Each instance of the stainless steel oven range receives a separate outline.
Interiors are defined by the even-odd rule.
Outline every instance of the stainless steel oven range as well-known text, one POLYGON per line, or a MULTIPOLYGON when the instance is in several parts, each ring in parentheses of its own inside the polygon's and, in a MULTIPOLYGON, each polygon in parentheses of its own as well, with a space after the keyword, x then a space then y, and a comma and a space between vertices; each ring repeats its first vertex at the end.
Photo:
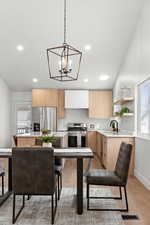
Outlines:
POLYGON ((86 147, 86 139, 87 129, 87 125, 84 123, 69 123, 68 126, 68 147, 86 147))

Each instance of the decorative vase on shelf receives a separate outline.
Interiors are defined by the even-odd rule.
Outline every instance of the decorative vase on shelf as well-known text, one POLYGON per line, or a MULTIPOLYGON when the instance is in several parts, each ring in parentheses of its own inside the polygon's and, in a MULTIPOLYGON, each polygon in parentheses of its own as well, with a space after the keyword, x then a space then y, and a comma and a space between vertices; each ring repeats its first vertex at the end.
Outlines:
POLYGON ((42 147, 47 147, 51 148, 52 147, 52 143, 51 142, 47 143, 43 142, 42 147))

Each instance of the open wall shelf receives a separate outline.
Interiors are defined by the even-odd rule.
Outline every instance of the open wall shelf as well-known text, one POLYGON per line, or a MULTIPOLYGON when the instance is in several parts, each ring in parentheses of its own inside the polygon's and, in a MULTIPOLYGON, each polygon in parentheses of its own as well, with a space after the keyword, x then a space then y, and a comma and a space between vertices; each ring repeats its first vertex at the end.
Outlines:
POLYGON ((126 98, 118 100, 113 103, 115 105, 122 105, 127 104, 134 101, 134 98, 126 98))

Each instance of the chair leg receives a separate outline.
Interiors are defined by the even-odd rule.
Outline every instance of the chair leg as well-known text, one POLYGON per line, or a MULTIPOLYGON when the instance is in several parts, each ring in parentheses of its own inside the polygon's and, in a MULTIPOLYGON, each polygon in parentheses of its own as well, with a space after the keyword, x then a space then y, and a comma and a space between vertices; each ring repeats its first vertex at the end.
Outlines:
POLYGON ((28 195, 27 198, 27 200, 30 200, 31 199, 31 195, 28 195))
POLYGON ((128 202, 127 193, 125 185, 124 187, 124 191, 125 197, 126 207, 125 211, 128 212, 129 211, 128 202))
POLYGON ((120 200, 122 200, 122 190, 120 186, 119 188, 120 196, 120 200))
POLYGON ((62 172, 60 175, 60 187, 59 198, 60 200, 60 197, 62 189, 62 172))
POLYGON ((58 200, 60 200, 60 177, 58 173, 58 183, 57 187, 58 191, 58 200))
POLYGON ((23 198, 22 205, 18 213, 17 214, 16 216, 15 214, 16 200, 16 194, 13 194, 13 212, 12 223, 14 224, 22 211, 25 205, 25 195, 23 195, 23 198))
POLYGON ((60 197, 62 189, 62 175, 61 172, 59 176, 58 174, 58 188, 57 186, 58 190, 58 200, 60 200, 60 197))
POLYGON ((55 217, 57 208, 57 197, 58 199, 57 194, 57 190, 56 188, 55 192, 51 197, 51 224, 54 224, 55 217), (55 196, 55 209, 54 206, 54 194, 55 196))
POLYGON ((51 224, 54 224, 54 203, 53 194, 51 197, 51 224))
POLYGON ((87 190, 86 188, 87 192, 86 190, 87 203, 87 210, 89 210, 89 184, 87 182, 87 190))
POLYGON ((4 176, 2 176, 2 197, 4 194, 4 176))
POLYGON ((62 191, 62 174, 61 172, 60 179, 60 185, 62 191))
POLYGON ((96 211, 115 211, 128 212, 128 204, 127 193, 126 188, 127 187, 123 186, 124 188, 124 192, 126 207, 124 208, 108 209, 104 209, 90 208, 89 203, 90 199, 118 199, 116 200, 120 199, 118 200, 122 199, 122 194, 121 187, 119 187, 120 193, 120 197, 90 197, 89 194, 89 184, 87 184, 87 210, 96 211))

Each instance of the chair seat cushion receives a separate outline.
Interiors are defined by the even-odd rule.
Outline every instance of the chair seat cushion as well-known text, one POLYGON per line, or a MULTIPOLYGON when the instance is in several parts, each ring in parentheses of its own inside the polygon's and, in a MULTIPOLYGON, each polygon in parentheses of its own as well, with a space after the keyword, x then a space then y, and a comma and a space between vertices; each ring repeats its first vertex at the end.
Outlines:
POLYGON ((5 174, 5 170, 2 168, 0 168, 0 176, 4 176, 5 174))
POLYGON ((106 170, 104 169, 93 169, 88 172, 87 177, 86 179, 87 183, 95 185, 99 185, 118 186, 122 185, 121 179, 114 173, 116 172, 106 170))

